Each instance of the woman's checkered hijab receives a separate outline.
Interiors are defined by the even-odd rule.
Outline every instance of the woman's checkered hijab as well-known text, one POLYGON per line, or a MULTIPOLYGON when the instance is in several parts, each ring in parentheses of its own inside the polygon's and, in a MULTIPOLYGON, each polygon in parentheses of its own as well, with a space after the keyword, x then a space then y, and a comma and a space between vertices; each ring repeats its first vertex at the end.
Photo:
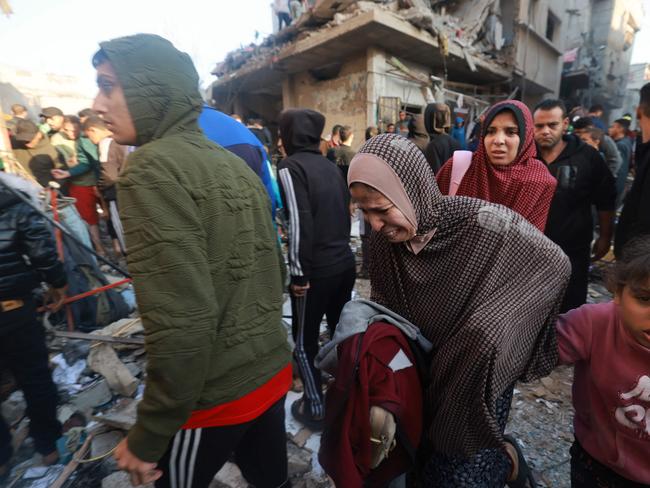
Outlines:
POLYGON ((561 250, 521 216, 505 207, 466 197, 442 197, 430 168, 421 152, 410 142, 401 136, 385 134, 370 139, 358 152, 376 155, 393 168, 402 182, 416 212, 419 235, 435 230, 433 237, 419 254, 415 255, 402 244, 391 244, 381 234, 373 232, 370 243, 370 274, 373 300, 391 309, 416 324, 435 346, 431 364, 431 382, 426 391, 426 409, 429 419, 429 438, 438 452, 472 455, 482 448, 501 446, 502 437, 495 418, 495 400, 518 380, 529 380, 547 375, 557 364, 557 351, 554 322, 570 272, 569 262, 561 250))

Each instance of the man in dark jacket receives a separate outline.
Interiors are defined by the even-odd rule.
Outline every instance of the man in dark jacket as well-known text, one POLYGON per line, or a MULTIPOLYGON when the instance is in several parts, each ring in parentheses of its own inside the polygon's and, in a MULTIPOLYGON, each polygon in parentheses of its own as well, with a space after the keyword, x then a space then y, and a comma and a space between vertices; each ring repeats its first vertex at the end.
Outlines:
POLYGON ((289 222, 289 259, 291 279, 293 330, 296 345, 294 353, 304 386, 304 396, 292 405, 292 412, 297 419, 312 429, 321 429, 324 410, 320 371, 314 366, 314 359, 318 351, 318 341, 322 316, 326 315, 329 329, 332 336, 344 304, 350 300, 355 278, 355 261, 349 245, 350 233, 349 192, 339 169, 320 154, 319 147, 320 139, 325 123, 325 117, 314 110, 285 110, 280 117, 280 135, 288 156, 278 164, 281 193, 289 222))
POLYGON ((571 261, 572 273, 561 309, 564 312, 578 307, 586 302, 590 261, 600 260, 609 252, 612 236, 616 193, 615 180, 599 152, 581 141, 575 135, 564 135, 569 123, 564 104, 558 100, 544 100, 534 110, 535 139, 538 146, 540 158, 546 163, 551 174, 557 179, 558 183, 551 205, 545 232, 548 237, 561 247, 571 261), (597 206, 600 235, 591 249, 594 228, 591 209, 592 205, 597 206))
POLYGON ((14 147, 14 155, 24 169, 30 173, 41 186, 47 187, 50 181, 55 181, 50 172, 61 162, 59 154, 47 137, 36 137, 39 133, 38 126, 30 120, 24 120, 20 119, 16 124, 12 138, 12 144, 14 147))
POLYGON ((613 122, 609 129, 609 135, 614 141, 621 157, 622 162, 616 177, 617 201, 617 209, 623 201, 625 191, 625 187, 630 166, 630 162, 633 150, 632 141, 628 135, 630 125, 630 121, 624 118, 620 118, 613 122))
POLYGON ((170 42, 156 35, 140 34, 104 42, 93 60, 99 89, 93 108, 102 116, 118 144, 135 146, 117 183, 117 198, 128 251, 128 268, 133 277, 138 306, 146 333, 147 369, 146 385, 135 424, 114 452, 119 467, 129 472, 135 486, 156 480, 157 488, 178 487, 207 488, 217 472, 233 454, 248 483, 261 488, 289 487, 283 402, 292 380, 290 353, 286 333, 281 323, 282 287, 280 254, 271 217, 269 199, 259 178, 233 154, 208 140, 197 125, 202 108, 198 75, 188 55, 177 50, 170 42))
POLYGON ((458 142, 448 134, 451 126, 451 113, 449 107, 445 104, 428 104, 425 110, 424 121, 426 130, 429 135, 430 141, 423 152, 435 175, 448 159, 452 157, 454 151, 460 150, 461 146, 458 142))
MULTIPOLYGON (((53 236, 44 218, 17 196, 3 179, 0 183, 0 368, 8 368, 15 377, 18 387, 23 391, 27 405, 27 414, 30 419, 30 436, 34 439, 36 451, 42 455, 44 464, 54 464, 58 458, 55 442, 61 436, 61 426, 57 419, 57 393, 48 365, 48 354, 43 326, 37 321, 35 301, 31 292, 45 282, 51 286, 52 309, 57 310, 62 304, 65 297, 66 276, 62 264, 58 259, 53 236)), ((6 474, 12 453, 11 436, 7 425, 0 416, 0 479, 6 474)))
POLYGON ((627 195, 619 220, 615 238, 615 255, 619 257, 627 242, 638 236, 650 233, 650 177, 649 173, 650 167, 650 82, 642 87, 640 94, 640 101, 637 110, 637 117, 641 135, 641 141, 637 144, 635 155, 636 176, 632 187, 627 195))

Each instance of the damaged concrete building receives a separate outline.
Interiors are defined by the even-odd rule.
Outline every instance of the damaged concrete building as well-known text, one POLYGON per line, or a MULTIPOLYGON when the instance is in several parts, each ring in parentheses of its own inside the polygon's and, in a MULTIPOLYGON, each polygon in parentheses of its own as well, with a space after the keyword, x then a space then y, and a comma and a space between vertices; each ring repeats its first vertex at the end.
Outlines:
POLYGON ((280 112, 285 108, 304 107, 318 110, 326 116, 328 128, 336 123, 350 125, 359 136, 369 126, 383 126, 395 120, 402 109, 413 114, 421 113, 426 104, 433 101, 449 102, 456 114, 470 120, 491 103, 512 96, 533 104, 544 97, 559 95, 566 22, 566 0, 406 0, 388 1, 318 0, 315 5, 288 27, 266 39, 261 45, 253 45, 231 53, 212 72, 218 78, 210 87, 211 103, 225 112, 248 116, 255 114, 270 122, 276 121, 280 112))
POLYGON ((642 24, 644 14, 640 0, 571 0, 566 12, 568 16, 567 22, 565 49, 561 88, 561 96, 571 104, 589 106, 597 103, 603 105, 611 121, 623 112, 625 103, 626 89, 635 37, 642 24))

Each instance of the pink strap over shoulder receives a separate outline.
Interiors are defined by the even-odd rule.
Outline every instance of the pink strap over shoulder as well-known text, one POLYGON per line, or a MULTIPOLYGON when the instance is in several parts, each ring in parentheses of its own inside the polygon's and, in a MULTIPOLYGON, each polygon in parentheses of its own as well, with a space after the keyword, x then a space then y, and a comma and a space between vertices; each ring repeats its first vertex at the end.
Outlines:
POLYGON ((470 166, 472 161, 472 151, 458 150, 453 152, 453 157, 451 177, 448 196, 455 196, 462 181, 462 180, 470 166))

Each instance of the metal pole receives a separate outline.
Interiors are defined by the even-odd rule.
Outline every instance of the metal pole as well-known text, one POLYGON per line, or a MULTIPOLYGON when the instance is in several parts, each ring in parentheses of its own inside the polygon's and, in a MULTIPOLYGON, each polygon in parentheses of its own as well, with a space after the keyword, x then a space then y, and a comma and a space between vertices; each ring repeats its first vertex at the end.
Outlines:
POLYGON ((73 234, 64 226, 45 213, 26 196, 13 188, 1 179, 0 178, 0 183, 16 197, 36 211, 58 229, 59 229, 68 237, 85 250, 95 256, 99 260, 106 264, 126 277, 131 278, 130 274, 106 258, 96 253, 95 250, 88 246, 73 234))

